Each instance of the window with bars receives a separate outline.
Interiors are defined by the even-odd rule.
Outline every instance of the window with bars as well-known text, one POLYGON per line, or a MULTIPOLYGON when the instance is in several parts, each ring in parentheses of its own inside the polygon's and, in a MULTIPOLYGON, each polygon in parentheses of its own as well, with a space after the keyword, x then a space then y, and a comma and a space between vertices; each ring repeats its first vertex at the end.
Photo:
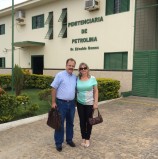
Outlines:
POLYGON ((107 70, 127 70, 127 66, 128 52, 113 52, 115 53, 111 52, 113 53, 104 53, 104 69, 107 70))
POLYGON ((106 15, 116 14, 119 13, 129 11, 130 5, 130 0, 106 0, 106 15))
POLYGON ((6 34, 5 33, 5 24, 1 24, 3 25, 0 25, 0 35, 6 34))
POLYGON ((44 26, 44 14, 40 15, 34 16, 32 18, 32 29, 43 28, 44 26))
POLYGON ((5 58, 0 58, 0 68, 5 68, 5 58))

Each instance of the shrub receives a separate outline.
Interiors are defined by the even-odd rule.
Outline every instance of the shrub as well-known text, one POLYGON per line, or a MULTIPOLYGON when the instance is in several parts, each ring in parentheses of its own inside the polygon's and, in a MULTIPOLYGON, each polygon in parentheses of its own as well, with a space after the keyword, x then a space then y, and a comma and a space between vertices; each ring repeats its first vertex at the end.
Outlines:
POLYGON ((6 93, 0 86, 0 96, 4 94, 5 93, 6 93))
POLYGON ((14 81, 13 84, 14 82, 14 87, 16 96, 20 95, 21 91, 23 88, 24 75, 22 69, 17 65, 15 65, 13 72, 14 81))
POLYGON ((117 98, 119 97, 120 81, 111 79, 98 78, 97 80, 98 82, 99 98, 99 101, 107 100, 117 98))
MULTIPOLYGON (((32 88, 43 89, 50 88, 50 85, 53 80, 53 77, 52 76, 40 75, 30 74, 25 72, 23 75, 24 75, 23 88, 27 88, 25 89, 32 88)), ((0 85, 3 89, 7 90, 5 89, 11 89, 11 75, 0 75, 0 85)))
POLYGON ((8 95, 6 92, 4 95, 3 93, 0 97, 0 123, 7 122, 7 121, 11 121, 16 116, 18 109, 18 104, 16 100, 16 97, 11 95, 8 95))
POLYGON ((16 99, 19 105, 18 115, 22 117, 28 117, 34 115, 35 115, 36 111, 39 109, 39 105, 37 104, 32 104, 32 102, 30 100, 29 96, 28 96, 25 94, 22 95, 18 96, 17 95, 16 99))
POLYGON ((39 105, 37 104, 32 104, 28 96, 26 95, 15 96, 9 95, 7 93, 0 95, 0 123, 2 123, 25 117, 29 117, 35 115, 37 110, 39 109, 39 105))
POLYGON ((11 75, 1 75, 0 73, 0 84, 1 88, 6 89, 11 89, 11 75))
POLYGON ((27 108, 26 114, 28 114, 30 116, 35 115, 37 110, 39 109, 39 105, 37 104, 31 104, 33 105, 30 104, 27 108))
POLYGON ((34 75, 36 74, 29 75, 25 74, 24 77, 24 87, 27 88, 34 88, 43 89, 50 88, 50 85, 53 79, 51 76, 41 75, 34 75))
POLYGON ((39 92, 38 95, 40 100, 48 101, 48 102, 51 106, 51 89, 49 88, 47 89, 45 89, 39 92))
POLYGON ((23 73, 27 75, 30 75, 31 74, 29 70, 30 69, 22 69, 23 73))
MULTIPOLYGON (((116 80, 111 79, 99 78, 97 80, 98 84, 99 98, 98 96, 99 100, 100 101, 101 101, 117 98, 119 97, 120 82, 116 80)), ((51 102, 51 89, 49 88, 47 89, 43 89, 45 90, 40 91, 38 95, 39 95, 39 99, 42 100, 48 101, 51 102)))
POLYGON ((21 105, 25 106, 30 103, 29 99, 30 100, 28 96, 24 94, 23 95, 17 96, 16 99, 18 103, 18 105, 21 105))

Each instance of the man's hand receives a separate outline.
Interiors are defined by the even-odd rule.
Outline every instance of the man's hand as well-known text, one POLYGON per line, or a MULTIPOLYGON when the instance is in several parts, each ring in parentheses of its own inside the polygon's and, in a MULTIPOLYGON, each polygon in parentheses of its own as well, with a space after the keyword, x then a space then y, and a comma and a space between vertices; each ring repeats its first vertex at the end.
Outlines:
POLYGON ((57 104, 56 103, 52 103, 52 108, 55 108, 53 109, 57 108, 57 104))

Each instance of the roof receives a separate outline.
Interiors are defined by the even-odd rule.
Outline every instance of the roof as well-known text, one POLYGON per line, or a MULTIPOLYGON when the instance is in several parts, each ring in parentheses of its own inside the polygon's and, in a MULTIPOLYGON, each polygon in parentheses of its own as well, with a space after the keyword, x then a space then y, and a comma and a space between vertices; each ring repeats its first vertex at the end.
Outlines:
POLYGON ((37 46, 35 47, 39 46, 43 46, 46 44, 42 42, 30 41, 22 41, 20 42, 16 42, 15 41, 14 46, 19 47, 28 47, 37 46))
MULTIPOLYGON (((58 0, 27 0, 27 1, 14 5, 14 10, 15 12, 19 10, 25 10, 39 6, 49 3, 53 3, 51 2, 56 1, 58 0)), ((9 7, 1 10, 0 11, 0 17, 5 17, 3 16, 11 15, 12 13, 12 6, 9 7)))

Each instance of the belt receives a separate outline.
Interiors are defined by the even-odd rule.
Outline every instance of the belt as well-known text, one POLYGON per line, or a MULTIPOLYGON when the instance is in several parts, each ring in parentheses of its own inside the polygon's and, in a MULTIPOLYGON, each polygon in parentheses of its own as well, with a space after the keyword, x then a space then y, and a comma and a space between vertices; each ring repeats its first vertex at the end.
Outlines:
POLYGON ((64 102, 71 102, 75 100, 68 100, 58 99, 57 97, 57 100, 64 102))

